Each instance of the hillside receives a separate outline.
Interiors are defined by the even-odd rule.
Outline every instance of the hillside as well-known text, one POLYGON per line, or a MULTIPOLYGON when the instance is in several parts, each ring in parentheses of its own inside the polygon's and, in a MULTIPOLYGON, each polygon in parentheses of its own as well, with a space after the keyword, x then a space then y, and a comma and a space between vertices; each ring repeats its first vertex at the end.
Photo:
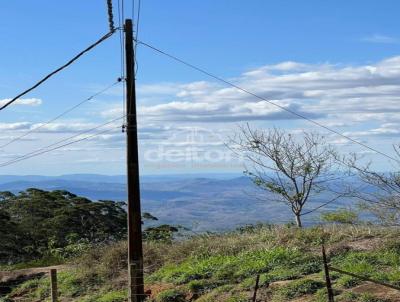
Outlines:
MULTIPOLYGON (((274 226, 255 227, 229 233, 198 236, 171 243, 147 242, 145 246, 145 258, 146 290, 150 297, 149 301, 164 302, 184 302, 188 301, 209 302, 240 302, 248 301, 253 291, 256 275, 260 274, 260 289, 257 301, 311 301, 318 302, 327 301, 323 278, 320 247, 323 240, 328 248, 328 257, 332 264, 345 270, 371 277, 375 279, 399 285, 400 246, 398 241, 399 231, 395 229, 372 226, 342 226, 337 225, 302 229, 274 226)), ((91 250, 70 262, 68 270, 59 273, 59 289, 62 301, 78 302, 126 302, 126 244, 122 242, 91 250)), ((398 292, 332 272, 335 301, 382 302, 400 301, 398 292)), ((48 277, 44 276, 21 284, 1 301, 48 301, 48 277)))
MULTIPOLYGON (((162 223, 183 225, 197 231, 212 231, 233 229, 237 226, 260 222, 283 223, 292 221, 292 217, 283 204, 268 202, 269 197, 268 193, 261 192, 264 199, 260 199, 260 193, 247 177, 232 175, 214 175, 179 175, 143 176, 141 182, 141 194, 144 211, 150 212, 159 218, 162 223)), ((11 191, 15 193, 32 187, 47 190, 66 190, 75 194, 94 200, 104 199, 115 200, 125 200, 126 194, 125 178, 121 176, 110 176, 91 174, 81 174, 79 175, 45 176, 0 176, 0 191, 11 191)), ((314 208, 321 204, 328 199, 327 194, 323 193, 316 196, 309 203, 306 210, 314 208)), ((314 213, 303 217, 306 225, 311 225, 319 222, 318 213, 314 213)), ((328 210, 348 205, 352 200, 341 199, 323 209, 328 210)))

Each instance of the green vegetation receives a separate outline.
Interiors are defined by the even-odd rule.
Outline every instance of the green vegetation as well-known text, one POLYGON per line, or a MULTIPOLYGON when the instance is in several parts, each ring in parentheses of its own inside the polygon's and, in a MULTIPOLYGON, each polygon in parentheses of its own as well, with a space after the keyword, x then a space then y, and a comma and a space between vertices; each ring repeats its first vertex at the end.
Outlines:
POLYGON ((354 211, 349 209, 339 209, 339 210, 327 212, 323 213, 321 216, 322 221, 328 222, 331 223, 352 224, 356 224, 359 220, 358 214, 354 211))
MULTIPOLYGON (((0 192, 0 268, 5 269, 18 269, 28 267, 36 267, 53 265, 63 263, 67 259, 73 258, 87 251, 93 247, 119 241, 126 238, 126 224, 127 216, 124 208, 125 203, 106 200, 95 202, 63 190, 47 191, 31 188, 16 195, 10 192, 0 192)), ((174 233, 179 232, 179 228, 165 224, 158 226, 151 225, 144 230, 144 239, 150 241, 157 241, 172 242, 174 233)), ((149 213, 143 213, 143 221, 154 221, 159 220, 149 213)))
MULTIPOLYGON (((400 232, 395 229, 366 226, 333 225, 331 226, 300 229, 293 227, 266 226, 248 227, 234 232, 223 234, 209 234, 172 242, 160 241, 149 241, 145 243, 146 292, 151 293, 150 301, 157 302, 180 301, 217 302, 248 301, 254 287, 256 275, 260 274, 259 298, 271 301, 291 301, 297 299, 318 302, 326 301, 326 292, 320 254, 320 243, 325 242, 328 247, 328 255, 332 264, 343 269, 394 284, 400 284, 400 245, 396 242, 400 232)), ((73 261, 77 264, 59 274, 59 294, 67 301, 76 301, 92 302, 96 301, 115 302, 126 301, 127 274, 126 269, 126 242, 118 242, 86 251, 73 261)), ((353 291, 366 283, 340 274, 332 273, 333 284, 337 301, 377 302, 396 301, 385 289, 373 294, 353 291)), ((49 296, 47 276, 22 283, 8 297, 21 297, 45 301, 49 296)))
POLYGON ((290 283, 286 286, 282 287, 279 288, 274 295, 276 300, 277 299, 282 300, 287 300, 299 297, 308 294, 312 294, 316 293, 318 289, 322 288, 324 285, 324 283, 320 281, 317 281, 309 279, 300 279, 302 280, 297 280, 290 283))
POLYGON ((9 240, 1 240, 0 251, 0 264, 18 262, 49 257, 62 259, 80 254, 93 243, 119 240, 125 237, 126 229, 126 213, 123 207, 123 203, 108 201, 93 202, 85 198, 77 196, 67 191, 58 190, 50 192, 32 188, 15 195, 10 192, 0 192, 0 225, 6 229, 0 234, 7 234, 9 240))

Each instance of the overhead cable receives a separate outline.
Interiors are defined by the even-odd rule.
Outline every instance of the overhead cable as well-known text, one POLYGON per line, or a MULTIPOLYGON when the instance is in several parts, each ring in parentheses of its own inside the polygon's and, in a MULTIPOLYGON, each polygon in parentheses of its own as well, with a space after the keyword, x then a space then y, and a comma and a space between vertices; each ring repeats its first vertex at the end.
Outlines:
POLYGON ((210 72, 205 70, 166 52, 149 44, 142 41, 137 40, 136 42, 156 52, 172 59, 195 70, 219 81, 225 84, 254 97, 267 102, 272 105, 281 109, 291 114, 309 122, 315 125, 339 136, 353 143, 361 146, 385 157, 398 163, 400 163, 400 160, 394 157, 372 147, 364 143, 358 141, 354 139, 347 135, 341 133, 336 130, 329 127, 321 123, 302 114, 285 107, 265 98, 254 93, 231 82, 213 74, 210 72))
POLYGON ((117 29, 113 29, 115 30, 111 31, 103 36, 98 40, 76 55, 66 63, 52 72, 47 75, 35 84, 21 93, 14 97, 9 101, 0 107, 0 111, 4 109, 10 105, 15 102, 23 96, 30 92, 39 86, 53 76, 67 67, 72 64, 82 56, 106 40, 114 34, 117 29))

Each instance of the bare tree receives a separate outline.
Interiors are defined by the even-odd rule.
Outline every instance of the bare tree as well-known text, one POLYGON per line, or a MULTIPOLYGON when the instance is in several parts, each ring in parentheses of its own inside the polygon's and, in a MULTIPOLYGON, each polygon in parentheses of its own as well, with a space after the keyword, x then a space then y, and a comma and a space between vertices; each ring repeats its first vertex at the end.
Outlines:
MULTIPOLYGON (((313 194, 317 194, 324 190, 328 181, 338 177, 332 170, 336 154, 332 147, 326 142, 323 136, 313 133, 304 132, 295 136, 280 129, 264 130, 254 130, 248 125, 240 128, 238 132, 230 141, 231 148, 242 155, 249 164, 245 172, 259 188, 272 193, 273 201, 282 202, 288 206, 294 215, 297 226, 301 227, 304 206, 313 194)), ((340 195, 336 195, 332 199, 317 208, 319 208, 338 199, 340 195)), ((314 210, 306 212, 310 213, 314 210)))
MULTIPOLYGON (((400 225, 400 171, 388 172, 376 172, 372 167, 372 161, 365 164, 360 163, 363 159, 353 154, 353 156, 348 158, 346 162, 358 175, 364 186, 358 186, 357 190, 353 189, 353 195, 361 201, 362 208, 372 213, 375 217, 379 219, 382 224, 389 225, 400 225)), ((396 164, 400 165, 400 145, 394 145, 393 148, 399 160, 396 164)), ((399 169, 395 165, 394 169, 399 169)))

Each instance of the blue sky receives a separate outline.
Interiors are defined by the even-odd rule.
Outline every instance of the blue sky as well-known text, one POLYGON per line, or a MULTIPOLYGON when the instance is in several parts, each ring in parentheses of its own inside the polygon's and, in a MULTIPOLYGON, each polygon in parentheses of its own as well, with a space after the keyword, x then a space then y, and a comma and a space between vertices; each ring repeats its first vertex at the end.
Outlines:
MULTIPOLYGON (((399 1, 210 1, 166 1, 142 0, 139 39, 165 50, 291 109, 316 118, 320 122, 392 155, 392 144, 399 142, 400 116, 398 108, 400 98, 400 21, 397 16, 400 6, 399 1)), ((206 172, 241 171, 242 167, 223 146, 227 136, 233 133, 238 125, 249 122, 257 128, 280 127, 296 133, 302 130, 319 130, 306 122, 291 118, 265 103, 240 93, 139 46, 137 75, 142 167, 143 173, 206 172)), ((0 102, 12 97, 103 35, 108 29, 105 1, 15 1, 2 2, 0 12, 0 32, 2 39, 0 50, 0 102)), ((119 37, 115 35, 76 63, 25 97, 21 104, 0 112, 0 145, 51 118, 113 82, 120 74, 119 37)), ((1 174, 37 174, 87 173, 124 174, 124 136, 116 127, 114 131, 91 140, 2 168, 1 174)), ((29 140, 18 141, 0 150, 0 161, 4 162, 122 115, 122 89, 116 87, 37 133, 28 136, 29 140)), ((386 159, 345 143, 341 138, 330 135, 328 139, 345 153, 351 151, 363 153, 380 169, 391 168, 386 159)), ((125 1, 126 17, 131 15, 131 1, 125 1)))

